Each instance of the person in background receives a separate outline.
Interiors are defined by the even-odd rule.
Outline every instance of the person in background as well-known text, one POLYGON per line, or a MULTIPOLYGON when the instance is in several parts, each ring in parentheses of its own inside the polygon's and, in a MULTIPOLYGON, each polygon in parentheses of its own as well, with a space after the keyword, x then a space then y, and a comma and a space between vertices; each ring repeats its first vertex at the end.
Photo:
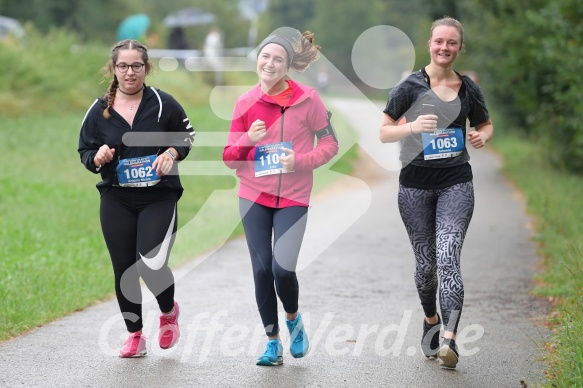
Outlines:
POLYGON ((315 90, 286 77, 286 73, 291 69, 302 71, 319 58, 319 46, 313 44, 313 34, 309 32, 301 34, 297 31, 297 39, 274 35, 268 37, 259 45, 256 70, 260 83, 237 99, 227 143, 223 153, 223 160, 228 167, 235 170, 240 180, 239 199, 240 212, 251 259, 255 286, 255 298, 268 340, 265 352, 257 358, 256 364, 269 366, 283 364, 283 351, 279 331, 277 304, 279 296, 285 310, 286 322, 290 335, 290 354, 296 358, 304 357, 309 352, 309 342, 299 309, 299 285, 295 270, 307 222, 307 216, 313 182, 313 170, 331 160, 338 153, 338 143, 328 117, 326 108, 315 90))
POLYGON ((214 73, 214 84, 219 86, 222 82, 222 76, 223 72, 221 66, 223 51, 223 38, 221 32, 217 27, 214 26, 210 28, 208 33, 205 38, 203 49, 203 53, 207 64, 214 73))
POLYGON ((320 93, 326 93, 328 89, 329 81, 329 76, 328 71, 326 67, 322 67, 318 73, 317 76, 317 83, 318 89, 320 93))
POLYGON ((115 292, 129 335, 119 353, 120 357, 140 357, 146 354, 146 337, 143 332, 140 276, 155 296, 162 313, 160 317, 159 346, 164 349, 174 346, 180 337, 178 322, 180 310, 174 299, 175 288, 173 273, 167 265, 177 226, 177 202, 183 193, 176 162, 185 158, 189 153, 195 133, 182 107, 171 95, 145 84, 145 78, 152 68, 146 47, 136 40, 122 40, 112 47, 110 60, 103 69, 104 80, 113 74, 113 78, 105 95, 95 100, 82 121, 78 150, 82 164, 92 173, 101 175, 101 180, 97 185, 100 195, 100 216, 102 232, 111 258, 115 280, 115 292), (173 146, 162 146, 143 139, 145 132, 155 135, 167 132, 180 132, 179 141, 172 141, 173 146))
POLYGON ((411 74, 390 91, 380 128, 380 140, 384 143, 400 141, 402 146, 400 157, 403 164, 399 179, 398 207, 412 246, 416 262, 414 278, 425 317, 423 322, 422 349, 426 357, 439 357, 441 367, 455 368, 460 356, 455 340, 464 300, 464 289, 460 267, 461 248, 474 210, 473 177, 466 142, 475 148, 481 148, 493 137, 493 127, 480 87, 467 76, 462 76, 453 69, 454 62, 464 47, 464 31, 461 23, 449 16, 433 22, 428 43, 431 61, 428 65, 411 74), (436 298, 439 283, 441 318, 437 311, 436 298), (444 327, 443 341, 440 346, 439 340, 442 318, 444 327), (466 130, 466 120, 473 129, 466 130))
POLYGON ((184 31, 182 27, 174 27, 170 32, 168 39, 168 45, 169 49, 178 50, 185 50, 189 48, 189 46, 185 36, 184 31))

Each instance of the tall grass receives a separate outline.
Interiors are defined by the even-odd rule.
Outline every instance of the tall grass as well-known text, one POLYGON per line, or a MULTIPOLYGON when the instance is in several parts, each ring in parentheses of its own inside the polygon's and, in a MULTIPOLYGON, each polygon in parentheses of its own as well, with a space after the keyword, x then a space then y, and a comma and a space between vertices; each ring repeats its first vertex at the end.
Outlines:
MULTIPOLYGON (((0 61, 3 65, 0 80, 0 152, 2 159, 0 178, 0 302, 0 341, 1 341, 113 295, 113 273, 99 225, 99 197, 95 186, 100 177, 87 172, 79 161, 77 150, 81 120, 93 99, 103 94, 107 84, 100 84, 99 70, 108 59, 109 47, 79 46, 75 37, 56 30, 43 37, 29 30, 26 47, 6 43, 0 49, 0 61)), ((229 122, 216 116, 209 105, 210 86, 205 83, 206 75, 183 71, 167 72, 156 70, 146 79, 148 83, 174 95, 183 105, 200 138, 208 132, 228 132, 229 122)), ((224 242, 224 230, 234 234, 242 233, 240 226, 233 230, 232 219, 238 217, 235 195, 215 197, 211 205, 212 219, 183 237, 179 234, 172 254, 171 265, 176 266, 224 242)), ((236 181, 232 176, 183 176, 184 195, 179 202, 179 227, 182 231, 198 214, 213 193, 234 188, 236 181)), ((188 160, 221 161, 222 147, 194 147, 188 160)), ((353 149, 332 162, 339 171, 349 172, 357 153, 353 149)), ((226 81, 244 85, 253 84, 257 79, 248 75, 229 74, 226 81)), ((348 126, 335 115, 335 123, 341 137, 348 140, 352 135, 348 126)))
POLYGON ((553 169, 545 159, 545 149, 541 144, 523 137, 506 135, 496 140, 495 146, 503 155, 505 162, 504 172, 520 189, 525 197, 529 211, 536 216, 537 239, 541 255, 544 257, 544 269, 538 277, 538 285, 534 291, 538 295, 550 298, 555 301, 558 314, 552 321, 555 334, 549 345, 551 352, 548 359, 550 367, 550 385, 562 387, 581 386, 583 379, 583 199, 583 181, 582 177, 553 169))
POLYGON ((86 105, 87 97, 102 94, 103 86, 99 85, 99 70, 106 62, 108 54, 107 48, 93 45, 79 45, 80 40, 74 35, 55 28, 44 36, 29 27, 26 37, 26 43, 22 44, 18 40, 0 42, 0 61, 2 68, 0 75, 0 116, 8 115, 12 117, 44 112, 68 112, 81 110, 86 105))

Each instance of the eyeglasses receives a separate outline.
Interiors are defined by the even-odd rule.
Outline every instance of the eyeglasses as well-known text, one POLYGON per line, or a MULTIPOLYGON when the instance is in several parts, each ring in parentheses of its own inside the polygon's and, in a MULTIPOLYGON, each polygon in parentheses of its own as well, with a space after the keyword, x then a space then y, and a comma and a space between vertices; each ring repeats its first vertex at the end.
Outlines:
POLYGON ((145 65, 144 63, 135 63, 131 65, 129 65, 125 63, 123 63, 115 65, 119 72, 122 73, 126 73, 130 67, 131 67, 134 73, 138 73, 142 71, 142 70, 145 65))

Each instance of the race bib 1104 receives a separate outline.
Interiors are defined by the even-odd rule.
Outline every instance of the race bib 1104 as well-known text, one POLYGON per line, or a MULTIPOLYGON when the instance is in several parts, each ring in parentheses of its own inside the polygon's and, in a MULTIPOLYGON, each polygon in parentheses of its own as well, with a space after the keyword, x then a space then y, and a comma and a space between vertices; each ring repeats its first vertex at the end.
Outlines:
POLYGON ((120 186, 127 187, 146 187, 155 185, 159 182, 161 177, 157 175, 155 170, 152 167, 152 163, 157 159, 157 154, 148 156, 125 159, 120 160, 116 170, 117 172, 118 182, 120 186))
POLYGON ((424 159, 427 160, 447 158, 458 156, 463 152, 465 145, 462 128, 442 128, 437 130, 433 133, 422 133, 424 159))
POLYGON ((267 175, 285 173, 282 165, 280 161, 280 156, 285 155, 283 148, 292 149, 292 142, 280 142, 278 143, 268 144, 259 146, 256 148, 254 160, 255 173, 255 177, 259 177, 267 175))

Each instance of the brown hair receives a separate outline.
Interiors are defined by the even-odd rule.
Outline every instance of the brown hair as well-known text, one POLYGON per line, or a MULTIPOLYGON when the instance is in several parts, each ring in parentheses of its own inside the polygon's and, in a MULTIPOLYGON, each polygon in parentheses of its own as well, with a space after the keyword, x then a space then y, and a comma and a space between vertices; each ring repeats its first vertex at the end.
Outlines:
POLYGON ((460 50, 464 45, 464 29, 461 23, 457 20, 453 18, 448 16, 444 16, 444 17, 433 22, 430 31, 430 41, 433 34, 434 29, 439 26, 448 26, 455 27, 458 31, 460 35, 460 50))
POLYGON ((152 68, 149 58, 146 46, 136 40, 131 40, 127 39, 119 42, 112 47, 111 52, 110 61, 104 65, 100 72, 103 74, 102 83, 113 74, 113 78, 103 98, 108 100, 107 101, 108 106, 103 113, 104 118, 109 119, 110 117, 109 109, 114 103, 116 93, 119 83, 115 74, 115 67, 119 54, 120 50, 136 50, 140 52, 142 60, 144 61, 146 75, 150 72, 152 68))
POLYGON ((290 67, 298 72, 302 72, 308 68, 311 63, 319 59, 320 51, 321 46, 313 44, 314 38, 314 34, 309 31, 304 32, 299 40, 293 44, 294 50, 294 54, 292 62, 290 67))

